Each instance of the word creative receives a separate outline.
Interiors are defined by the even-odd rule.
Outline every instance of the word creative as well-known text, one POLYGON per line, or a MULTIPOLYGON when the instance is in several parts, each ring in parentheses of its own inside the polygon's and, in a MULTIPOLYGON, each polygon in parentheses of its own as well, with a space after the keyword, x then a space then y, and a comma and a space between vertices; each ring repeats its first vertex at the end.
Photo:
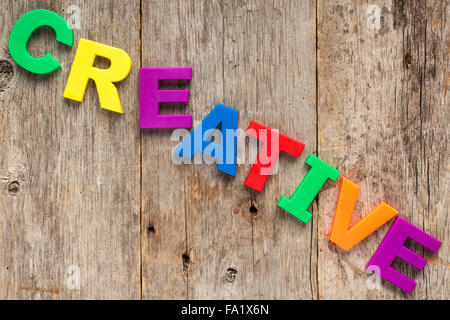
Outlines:
MULTIPOLYGON (((382 202, 355 225, 349 227, 359 192, 359 186, 342 176, 338 199, 329 240, 346 251, 351 249, 395 216, 394 222, 378 248, 365 267, 371 271, 376 270, 382 278, 392 283, 406 292, 412 293, 417 283, 391 267, 396 256, 422 271, 428 261, 403 245, 407 238, 411 238, 435 253, 442 243, 397 215, 399 211, 382 202)), ((126 78, 130 72, 132 65, 131 57, 123 50, 85 39, 80 39, 63 95, 68 99, 82 102, 88 82, 91 78, 95 82, 101 107, 114 112, 123 113, 117 89, 114 84, 126 78), (110 60, 110 67, 106 69, 94 68, 94 63, 97 56, 110 60)), ((219 103, 184 140, 174 151, 183 157, 191 158, 197 153, 203 153, 217 159, 217 169, 229 175, 236 176, 236 133, 238 122, 238 111, 219 103), (204 136, 221 125, 221 137, 218 143, 209 140, 204 136)), ((192 76, 192 69, 188 67, 178 68, 140 68, 140 128, 192 128, 192 115, 159 115, 159 104, 170 102, 189 103, 189 90, 159 90, 159 80, 190 80, 192 76)), ((13 27, 9 39, 9 49, 11 57, 18 65, 32 73, 41 74, 51 73, 62 67, 50 53, 37 59, 28 53, 27 44, 34 31, 43 26, 51 27, 56 32, 56 40, 68 46, 73 46, 74 38, 73 31, 63 17, 49 10, 37 9, 24 14, 13 27)), ((248 187, 261 192, 282 150, 295 157, 300 157, 305 145, 301 142, 282 134, 255 121, 251 121, 246 133, 264 143, 244 183, 248 187)), ((335 181, 340 176, 340 172, 311 153, 305 161, 311 167, 290 198, 283 196, 279 199, 277 205, 303 222, 308 223, 312 216, 308 209, 320 190, 328 179, 335 181)))

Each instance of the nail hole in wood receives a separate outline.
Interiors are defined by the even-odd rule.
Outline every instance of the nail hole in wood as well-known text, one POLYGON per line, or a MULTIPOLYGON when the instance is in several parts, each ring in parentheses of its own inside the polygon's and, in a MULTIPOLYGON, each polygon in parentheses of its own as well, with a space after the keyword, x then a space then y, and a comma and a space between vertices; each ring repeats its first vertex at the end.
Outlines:
POLYGON ((190 262, 190 258, 188 253, 183 253, 182 257, 183 263, 184 264, 189 264, 190 262))
POLYGON ((153 224, 149 224, 147 228, 147 232, 150 234, 155 234, 156 232, 155 228, 153 224))
POLYGON ((8 186, 8 192, 12 195, 16 195, 18 193, 19 189, 19 183, 16 181, 11 182, 8 186))
POLYGON ((412 58, 410 54, 408 53, 404 55, 404 65, 406 69, 410 68, 412 64, 412 58))
POLYGON ((236 278, 237 270, 233 268, 228 268, 226 273, 225 278, 226 281, 231 283, 234 282, 235 278, 236 278))
POLYGON ((251 216, 256 217, 258 213, 258 209, 256 205, 254 204, 252 204, 249 209, 251 216))
POLYGON ((183 272, 186 276, 189 272, 190 262, 190 257, 188 253, 186 252, 182 254, 183 270, 183 272))

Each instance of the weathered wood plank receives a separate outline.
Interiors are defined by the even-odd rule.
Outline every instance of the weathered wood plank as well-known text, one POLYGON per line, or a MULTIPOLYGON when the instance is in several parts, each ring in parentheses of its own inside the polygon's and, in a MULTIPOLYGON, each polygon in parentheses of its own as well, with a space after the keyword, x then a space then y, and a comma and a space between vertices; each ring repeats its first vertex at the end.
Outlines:
POLYGON ((399 210, 399 215, 445 243, 436 255, 431 255, 418 244, 411 244, 412 249, 432 260, 421 273, 403 263, 395 266, 419 283, 411 296, 384 281, 378 289, 369 287, 364 267, 380 243, 391 223, 384 226, 349 252, 344 252, 328 240, 338 193, 338 182, 328 184, 328 188, 319 195, 319 298, 337 299, 344 298, 372 299, 383 298, 448 299, 448 281, 446 277, 448 268, 448 206, 448 102, 447 98, 448 80, 448 1, 343 1, 338 4, 325 1, 318 1, 318 14, 319 156, 336 167, 343 175, 362 187, 353 218, 356 222, 382 200, 399 210))
MULTIPOLYGON (((81 298, 208 299, 212 298, 361 299, 389 298, 448 299, 449 234, 448 227, 448 82, 448 1, 326 1, 309 1, 89 1, 81 4, 81 30, 75 30, 76 41, 73 50, 55 42, 53 33, 42 29, 33 38, 29 48, 33 54, 54 53, 64 68, 50 76, 34 76, 16 66, 4 49, 0 53, 0 181, 4 187, 0 194, 0 298, 48 299, 81 298), (169 89, 188 88, 191 92, 189 105, 163 105, 162 113, 191 113, 198 122, 219 102, 239 110, 239 128, 246 129, 250 120, 255 120, 307 144, 300 160, 282 153, 278 173, 270 177, 262 194, 242 185, 251 167, 248 157, 234 179, 219 172, 215 165, 177 165, 171 162, 172 130, 139 130, 138 117, 138 66, 193 66, 193 78, 191 82, 175 81, 161 84, 169 89), (444 243, 438 254, 431 254, 415 243, 410 246, 431 261, 421 273, 402 263, 397 266, 419 284, 410 297, 385 281, 379 289, 370 288, 364 266, 379 245, 391 222, 349 252, 343 252, 328 240, 340 182, 327 183, 312 206, 313 217, 307 226, 275 205, 281 195, 290 196, 308 170, 303 160, 313 151, 362 188, 353 219, 357 221, 382 200, 399 210, 399 214, 444 243), (134 65, 130 76, 118 86, 125 114, 117 115, 100 108, 94 84, 90 83, 83 104, 65 100, 62 95, 79 37, 123 48, 130 54, 134 65), (75 274, 80 269, 80 289, 71 289, 75 274), (318 46, 316 57, 316 17, 318 46)), ((69 1, 29 1, 25 3, 1 0, 0 46, 6 50, 9 32, 20 15, 34 8, 48 8, 68 18, 69 1)))
MULTIPOLYGON (((417 223, 423 222, 422 228, 443 243, 437 255, 425 250, 425 257, 430 261, 424 271, 424 285, 426 289, 425 295, 427 299, 437 299, 448 300, 450 296, 448 273, 450 266, 450 232, 448 223, 450 200, 448 188, 449 182, 448 175, 450 166, 449 155, 450 132, 448 128, 450 123, 449 102, 447 97, 449 83, 449 58, 450 28, 447 20, 450 15, 450 1, 428 0, 424 11, 426 15, 421 19, 422 36, 424 42, 413 41, 414 47, 410 48, 410 56, 416 61, 408 75, 410 82, 419 80, 422 85, 422 95, 421 102, 419 94, 419 114, 420 124, 416 143, 409 141, 405 148, 410 148, 411 143, 415 143, 415 151, 421 155, 417 160, 420 169, 417 173, 419 184, 415 192, 418 198, 417 211, 423 215, 417 223), (419 44, 423 45, 423 55, 413 54, 419 44)), ((414 37, 411 28, 409 32, 410 36, 403 41, 405 48, 414 37)), ((406 14, 412 10, 398 5, 398 12, 406 14)), ((402 87, 403 91, 399 93, 407 100, 408 94, 406 88, 402 87)), ((406 23, 410 25, 414 23, 414 18, 409 17, 406 23)))
MULTIPOLYGON (((279 158, 279 172, 269 177, 264 189, 261 193, 245 187, 243 194, 247 193, 251 204, 258 210, 253 214, 252 227, 253 272, 252 289, 252 297, 260 299, 310 299, 316 297, 316 222, 307 225, 278 207, 277 202, 282 195, 290 197, 308 170, 304 162, 308 154, 314 152, 316 147, 315 72, 315 1, 276 1, 272 2, 250 1, 242 2, 236 1, 226 7, 224 59, 225 63, 225 99, 230 99, 230 104, 238 106, 243 109, 240 115, 240 125, 245 130, 252 119, 304 143, 306 147, 299 159, 283 152, 279 158)), ((249 166, 240 170, 238 183, 242 184, 249 172, 249 166)))
MULTIPOLYGON (((142 299, 178 299, 187 298, 187 275, 189 263, 186 253, 186 225, 184 168, 171 164, 171 151, 174 143, 170 141, 172 130, 142 130, 141 136, 142 142, 142 221, 141 225, 142 257, 142 299)), ((142 6, 142 67, 165 67, 188 66, 183 49, 186 45, 186 25, 185 20, 180 21, 179 6, 176 2, 164 1, 143 1, 142 6)), ((184 108, 179 105, 179 113, 189 113, 192 109, 191 104, 184 108)))
MULTIPOLYGON (((243 297, 246 293, 244 284, 230 285, 233 270, 227 277, 227 268, 236 268, 246 277, 245 267, 251 269, 251 223, 249 217, 233 214, 232 207, 240 200, 238 191, 233 189, 237 185, 236 180, 219 173, 214 165, 176 165, 171 162, 171 151, 177 143, 171 140, 172 130, 145 130, 143 137, 143 229, 150 223, 155 229, 154 233, 143 233, 143 298, 200 298, 243 297), (248 250, 239 250, 243 244, 248 250)), ((143 66, 192 66, 193 77, 188 86, 190 93, 190 102, 188 106, 177 106, 170 111, 180 113, 192 113, 195 121, 200 121, 209 113, 216 103, 225 103, 223 92, 223 35, 222 6, 217 2, 179 1, 169 1, 158 3, 145 3, 143 10, 143 66)), ((163 105, 161 113, 168 113, 163 105)))
MULTIPOLYGON (((192 259, 192 268, 189 274, 189 297, 193 299, 248 299, 252 298, 253 272, 253 262, 251 216, 248 210, 249 198, 243 184, 243 168, 238 168, 236 177, 232 177, 218 171, 216 165, 192 165, 186 183, 187 240, 192 259)), ((229 27, 227 19, 231 9, 237 6, 232 2, 216 1, 199 3, 194 1, 196 33, 190 43, 197 43, 197 48, 188 46, 192 59, 198 59, 195 63, 194 82, 198 87, 193 93, 193 102, 194 119, 202 120, 217 103, 222 103, 239 111, 238 127, 242 128, 247 122, 244 116, 246 105, 240 100, 231 99, 227 84, 232 82, 228 73, 230 61, 227 56, 229 52, 237 47, 229 42, 228 33, 229 27)), ((232 90, 239 90, 241 84, 233 83, 232 90)))
POLYGON ((143 298, 310 298, 315 296, 315 242, 311 235, 312 226, 307 226, 277 209, 276 202, 281 195, 293 192, 306 170, 302 160, 315 148, 315 2, 299 3, 295 1, 274 5, 266 3, 233 1, 229 2, 168 1, 163 3, 145 3, 143 10, 143 66, 193 66, 193 78, 189 86, 191 93, 189 107, 177 108, 179 113, 192 112, 195 120, 202 120, 218 102, 239 110, 239 127, 245 130, 250 120, 254 119, 274 128, 282 128, 284 133, 306 143, 307 147, 301 159, 291 159, 282 155, 280 173, 269 178, 266 189, 260 196, 243 185, 250 164, 240 166, 235 179, 218 172, 215 165, 176 166, 170 162, 170 151, 176 144, 170 141, 171 132, 164 130, 148 130, 143 135, 143 231, 149 223, 155 228, 155 232, 143 233, 143 298), (189 257, 183 269, 182 253, 189 257), (252 204, 259 209, 257 213, 249 211, 252 204))
MULTIPOLYGON (((0 144, 1 148, 0 163, 2 188, 0 194, 0 297, 27 299, 98 298, 139 298, 139 199, 140 192, 137 72, 139 65, 139 1, 88 1, 80 5, 81 29, 75 31, 75 46, 71 49, 57 43, 54 39, 54 33, 47 30, 39 30, 30 43, 30 51, 37 56, 50 51, 62 63, 62 69, 48 76, 35 76, 17 66, 3 49, 0 55, 2 63, 13 66, 13 76, 3 84, 0 94, 0 144), (125 113, 120 115, 101 109, 94 84, 90 83, 83 103, 77 103, 63 99, 63 91, 80 36, 81 37, 122 48, 129 53, 134 63, 131 75, 119 85, 119 93, 125 113), (77 290, 75 278, 78 267, 80 274, 80 286, 77 290)), ((30 10, 40 8, 50 9, 67 18, 66 10, 73 1, 9 1, 1 0, 0 47, 6 50, 10 30, 20 16, 30 10)))

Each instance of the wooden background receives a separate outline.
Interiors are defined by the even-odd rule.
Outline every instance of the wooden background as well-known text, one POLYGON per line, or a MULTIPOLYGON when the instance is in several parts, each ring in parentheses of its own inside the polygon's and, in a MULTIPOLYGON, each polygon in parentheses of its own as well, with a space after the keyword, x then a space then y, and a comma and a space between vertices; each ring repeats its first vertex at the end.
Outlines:
MULTIPOLYGON (((346 1, 203 1, 197 0, 141 1, 23 1, 1 0, 0 30, 0 298, 43 299, 109 298, 114 299, 254 299, 449 299, 449 238, 448 219, 449 131, 448 92, 449 0, 399 1, 390 0, 346 1), (185 87, 191 91, 190 104, 162 106, 163 113, 191 113, 196 121, 206 116, 217 102, 239 110, 239 128, 246 129, 250 120, 255 120, 307 144, 300 159, 282 154, 278 174, 270 177, 262 194, 242 185, 251 165, 241 165, 235 178, 224 175, 211 165, 173 165, 170 154, 177 142, 171 140, 172 130, 139 130, 138 67, 193 67, 193 81, 169 83, 169 87, 185 87), (420 273, 402 261, 395 265, 419 283, 411 296, 383 280, 379 289, 370 285, 371 278, 363 268, 390 227, 391 221, 349 252, 342 251, 328 240, 340 182, 327 182, 312 205, 313 219, 306 225, 275 205, 282 195, 290 196, 309 168, 303 163, 309 153, 314 153, 362 187, 353 220, 357 221, 382 200, 400 211, 400 215, 444 243, 435 255, 415 243, 407 244, 430 261, 420 273), (134 64, 130 76, 117 86, 125 113, 120 115, 100 108, 94 82, 89 84, 83 104, 64 99, 62 95, 80 37, 122 48, 129 53, 134 64), (62 69, 47 76, 32 75, 16 65, 8 55, 7 45, 10 30, 21 14, 40 7, 52 10, 69 19, 69 5, 79 5, 81 25, 75 32, 74 49, 55 42, 52 29, 39 29, 28 46, 36 57, 50 51, 62 63, 62 69), (73 285, 78 271, 80 286, 73 285)), ((107 67, 106 61, 97 61, 99 66, 107 67)))

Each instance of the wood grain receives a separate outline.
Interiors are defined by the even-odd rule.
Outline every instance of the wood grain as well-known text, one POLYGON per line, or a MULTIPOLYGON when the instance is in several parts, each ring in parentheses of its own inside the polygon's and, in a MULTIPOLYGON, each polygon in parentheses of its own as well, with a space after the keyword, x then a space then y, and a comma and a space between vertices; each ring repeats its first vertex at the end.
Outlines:
MULTIPOLYGON (((249 1, 244 4, 240 2, 235 2, 226 8, 225 41, 225 96, 231 100, 233 105, 241 107, 241 125, 245 130, 250 120, 254 120, 302 142, 306 145, 300 159, 283 152, 280 156, 277 173, 269 177, 264 189, 261 193, 245 187, 251 202, 257 209, 252 220, 253 287, 252 298, 303 299, 311 299, 316 297, 316 238, 314 222, 307 225, 278 207, 277 202, 282 195, 291 196, 308 169, 304 162, 309 153, 316 152, 316 125, 315 100, 316 96, 315 71, 315 3, 311 1, 294 1, 272 2, 249 1)), ((238 183, 242 183, 249 171, 248 166, 240 171, 242 177, 238 183)))
MULTIPOLYGON (((303 225, 276 207, 276 202, 282 194, 292 192, 300 180, 291 178, 304 173, 306 168, 301 160, 282 156, 279 174, 270 177, 263 194, 257 195, 242 184, 251 165, 241 165, 235 179, 218 172, 215 165, 176 166, 170 162, 170 152, 176 143, 169 144, 171 132, 150 130, 143 133, 143 231, 149 223, 156 229, 154 233, 143 232, 143 298, 269 298, 312 298, 315 294, 314 242, 311 237, 312 227, 303 225)), ((189 86, 191 93, 189 107, 177 109, 182 112, 191 111, 196 120, 202 120, 218 102, 239 110, 239 128, 245 130, 253 118, 273 128, 283 128, 283 133, 300 140, 308 145, 305 153, 313 151, 315 139, 315 7, 313 3, 299 3, 294 1, 272 6, 255 1, 247 2, 234 1, 230 2, 167 1, 162 4, 143 5, 143 64, 155 66, 193 66, 193 78, 189 86)))
POLYGON ((368 280, 364 267, 377 248, 391 223, 384 226, 349 252, 344 252, 331 243, 328 239, 338 193, 338 183, 332 183, 319 195, 319 297, 330 299, 354 297, 361 299, 389 298, 416 299, 448 299, 448 244, 449 232, 447 228, 449 199, 446 195, 448 183, 448 103, 447 99, 448 79, 448 48, 447 1, 379 1, 361 2, 345 1, 331 5, 326 1, 319 1, 318 8, 319 156, 336 167, 343 175, 362 187, 353 218, 356 222, 383 200, 399 211, 400 216, 442 241, 443 245, 437 254, 432 255, 415 242, 407 245, 432 261, 420 272, 403 263, 394 263, 395 267, 419 283, 412 295, 405 294, 384 280, 380 289, 369 289, 368 280), (376 5, 380 13, 379 28, 374 27, 371 5, 376 5))
MULTIPOLYGON (((416 299, 448 299, 449 238, 448 223, 448 55, 448 1, 344 0, 339 1, 311 0, 264 1, 251 0, 211 1, 184 0, 26 1, 0 0, 2 9, 0 28, 0 242, 0 299, 416 299), (195 122, 203 119, 218 102, 239 110, 239 128, 245 130, 252 119, 306 144, 300 159, 281 153, 277 174, 270 176, 261 194, 243 185, 254 159, 249 159, 249 137, 239 155, 245 157, 234 178, 218 171, 215 164, 173 164, 171 153, 177 144, 170 129, 139 130, 139 67, 193 67, 192 81, 165 81, 160 84, 163 89, 190 89, 190 104, 161 104, 161 114, 192 114, 195 122), (430 261, 420 273, 404 263, 395 262, 395 267, 419 283, 411 296, 383 280, 379 288, 364 268, 389 228, 391 221, 350 251, 342 251, 328 240, 340 182, 327 182, 310 208, 314 218, 306 225, 275 205, 282 195, 290 197, 310 167, 303 163, 310 152, 339 169, 343 176, 362 186, 352 222, 358 221, 382 200, 398 210, 401 216, 444 243, 435 255, 413 242, 406 244, 430 261), (83 104, 63 99, 63 91, 80 37, 125 49, 132 58, 133 68, 128 78, 117 85, 125 114, 119 115, 100 108, 94 82, 89 83, 83 104), (57 43, 51 30, 45 27, 34 34, 28 49, 36 56, 50 51, 62 63, 62 69, 48 76, 35 76, 18 67, 8 55, 7 44, 10 30, 20 16, 31 9, 47 8, 69 19, 71 4, 80 7, 81 27, 75 31, 74 49, 57 43), (70 286, 77 269, 80 273, 80 288, 70 286)), ((98 67, 107 67, 107 63, 99 58, 98 67)))
MULTIPOLYGON (((100 108, 95 85, 90 82, 83 104, 63 99, 63 92, 79 38, 85 38, 125 49, 134 62, 139 62, 139 2, 91 1, 79 3, 82 21, 80 30, 75 30, 75 46, 71 49, 57 43, 51 30, 39 29, 29 45, 31 53, 39 56, 47 52, 54 54, 62 65, 62 69, 48 76, 35 76, 17 66, 3 49, 1 57, 13 66, 15 75, 0 94, 1 137, 0 173, 2 184, 0 196, 0 297, 22 299, 139 298, 139 207, 140 191, 137 71, 140 64, 135 65, 130 76, 119 85, 119 93, 124 110, 124 115, 118 115, 100 108), (78 266, 80 274, 80 286, 78 290, 71 281, 78 266)), ((2 8, 0 30, 1 48, 6 49, 10 30, 20 16, 31 9, 42 8, 54 11, 66 18, 65 11, 73 1, 2 1, 2 8)))

